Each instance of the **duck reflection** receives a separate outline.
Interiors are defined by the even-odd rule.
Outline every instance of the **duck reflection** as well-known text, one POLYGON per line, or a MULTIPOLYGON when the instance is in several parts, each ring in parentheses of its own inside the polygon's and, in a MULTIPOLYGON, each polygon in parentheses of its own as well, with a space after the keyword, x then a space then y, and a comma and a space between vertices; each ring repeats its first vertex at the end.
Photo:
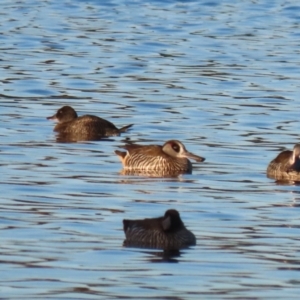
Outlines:
POLYGON ((178 258, 181 256, 182 252, 179 250, 163 250, 159 251, 149 250, 140 250, 141 253, 147 255, 146 259, 150 262, 155 263, 177 263, 180 261, 176 258, 178 258))
POLYGON ((149 251, 145 253, 155 256, 150 258, 149 257, 149 261, 155 263, 165 262, 172 263, 177 263, 179 262, 177 258, 181 256, 180 250, 165 250, 158 252, 159 251, 153 252, 151 252, 149 251))
MULTIPOLYGON (((297 180, 288 180, 283 179, 279 180, 275 180, 276 185, 288 185, 299 186, 300 184, 300 180, 296 181, 297 180)), ((268 178, 273 179, 275 178, 272 178, 268 176, 268 178)))
POLYGON ((62 133, 57 133, 56 138, 56 142, 59 143, 73 143, 78 142, 97 141, 113 141, 113 139, 96 134, 90 133, 89 134, 87 133, 80 134, 80 133, 75 134, 69 133, 70 134, 62 133))
POLYGON ((162 170, 134 170, 122 169, 119 174, 121 175, 132 176, 152 177, 155 178, 177 178, 185 174, 191 174, 191 172, 178 171, 162 170))

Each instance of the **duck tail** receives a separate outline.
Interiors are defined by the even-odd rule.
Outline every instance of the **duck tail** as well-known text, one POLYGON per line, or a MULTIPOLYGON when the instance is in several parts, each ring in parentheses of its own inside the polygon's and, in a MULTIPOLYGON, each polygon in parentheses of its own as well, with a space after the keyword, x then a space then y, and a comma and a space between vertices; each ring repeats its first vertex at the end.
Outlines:
POLYGON ((119 131, 120 133, 127 132, 127 130, 133 126, 135 124, 130 124, 128 125, 127 125, 119 129, 119 131))

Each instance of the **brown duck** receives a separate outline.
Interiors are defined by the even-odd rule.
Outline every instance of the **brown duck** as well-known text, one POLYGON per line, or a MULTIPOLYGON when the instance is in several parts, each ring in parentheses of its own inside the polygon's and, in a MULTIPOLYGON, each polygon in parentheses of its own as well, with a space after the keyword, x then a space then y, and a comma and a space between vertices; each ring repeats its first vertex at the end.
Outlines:
POLYGON ((122 146, 128 151, 124 152, 116 150, 115 152, 119 157, 122 163, 125 170, 140 170, 155 171, 162 170, 172 172, 183 171, 188 172, 192 172, 192 165, 188 158, 193 159, 198 162, 203 162, 205 158, 198 156, 187 151, 184 145, 180 141, 176 140, 171 140, 166 142, 163 146, 157 145, 138 145, 134 144, 122 146))
POLYGON ((195 245, 196 241, 195 235, 185 227, 184 223, 183 223, 177 210, 171 209, 165 212, 164 216, 156 218, 137 220, 123 220, 123 227, 126 238, 124 242, 124 246, 139 247, 144 247, 164 249, 173 250, 195 245))
POLYGON ((112 123, 106 120, 96 116, 90 115, 86 115, 78 117, 76 111, 70 106, 64 106, 58 110, 56 114, 46 119, 59 121, 53 130, 61 134, 72 135, 89 136, 94 137, 98 136, 100 137, 117 136, 121 133, 126 132, 133 124, 128 125, 123 127, 119 129, 112 123))
POLYGON ((296 180, 296 179, 300 180, 300 144, 296 144, 293 149, 293 151, 289 150, 286 150, 280 153, 276 158, 272 160, 268 166, 267 171, 267 176, 272 178, 279 179, 285 179, 296 180))

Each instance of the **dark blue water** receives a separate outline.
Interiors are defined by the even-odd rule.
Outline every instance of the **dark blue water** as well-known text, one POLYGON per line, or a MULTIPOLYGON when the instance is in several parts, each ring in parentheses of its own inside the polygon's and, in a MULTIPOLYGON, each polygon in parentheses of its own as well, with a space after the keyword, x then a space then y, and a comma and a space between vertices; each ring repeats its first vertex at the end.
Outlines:
POLYGON ((1 1, 0 48, 0 109, 1 205, 0 295, 6 299, 80 299, 295 299, 299 298, 300 228, 299 210, 300 186, 292 182, 277 183, 265 176, 266 166, 282 149, 291 149, 299 140, 299 25, 300 7, 297 3, 279 1, 180 1, 33 1, 1 1), (193 174, 170 178, 122 175, 120 162, 114 151, 124 144, 125 139, 145 144, 161 144, 170 139, 180 139, 189 151, 207 158, 204 164, 194 164, 193 174), (180 251, 179 255, 171 256, 158 250, 123 248, 122 218, 130 219, 161 216, 169 208, 178 209, 186 226, 197 236, 197 246, 180 251), (52 122, 45 119, 63 105, 72 105, 79 114, 94 114, 110 120, 119 127, 132 123, 134 127, 127 133, 106 141, 74 143, 57 143, 52 122))

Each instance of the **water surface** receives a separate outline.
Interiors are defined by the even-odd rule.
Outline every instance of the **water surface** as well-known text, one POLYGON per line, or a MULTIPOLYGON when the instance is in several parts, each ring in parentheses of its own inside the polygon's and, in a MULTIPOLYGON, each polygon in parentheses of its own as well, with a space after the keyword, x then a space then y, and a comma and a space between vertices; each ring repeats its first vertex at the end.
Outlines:
POLYGON ((267 164, 282 150, 293 147, 299 137, 299 22, 300 6, 286 1, 180 1, 42 1, 2 1, 0 31, 1 47, 1 121, 0 125, 1 183, 1 297, 12 299, 179 299, 297 299, 299 294, 299 225, 299 185, 295 183, 277 183, 265 176, 267 164), (189 151, 207 158, 204 164, 194 163, 193 173, 173 178, 156 178, 120 175, 121 165, 115 152, 128 139, 133 142, 162 144, 169 139, 180 139, 189 151), (198 244, 171 257, 159 250, 123 248, 122 219, 160 216, 169 208, 178 209, 186 225, 197 237, 198 244), (77 143, 57 143, 52 122, 45 119, 63 105, 72 105, 79 114, 94 114, 110 120, 118 127, 133 123, 134 127, 127 133, 109 140, 77 143))

